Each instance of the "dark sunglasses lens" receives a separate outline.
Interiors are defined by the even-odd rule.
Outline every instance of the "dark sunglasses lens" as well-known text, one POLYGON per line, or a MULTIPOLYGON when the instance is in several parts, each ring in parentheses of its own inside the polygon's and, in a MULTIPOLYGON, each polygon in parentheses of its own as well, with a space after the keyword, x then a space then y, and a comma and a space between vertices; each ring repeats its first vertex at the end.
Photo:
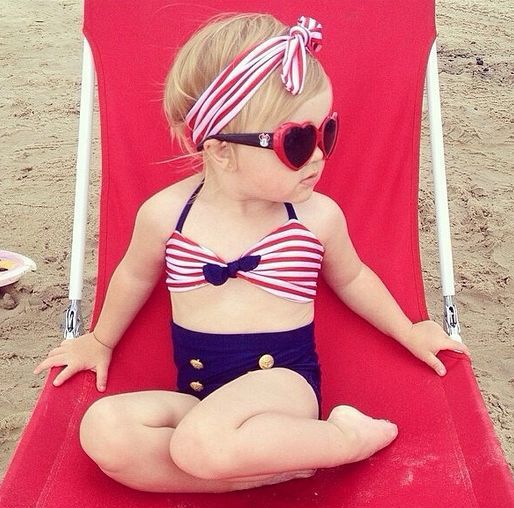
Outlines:
POLYGON ((299 168, 305 164, 310 158, 314 152, 316 145, 316 140, 317 134, 314 126, 307 126, 305 127, 292 127, 286 134, 284 138, 284 151, 287 158, 294 167, 299 168))
POLYGON ((323 133, 323 143, 327 158, 331 154, 335 146, 337 135, 338 127, 336 119, 330 118, 332 119, 327 120, 323 133))

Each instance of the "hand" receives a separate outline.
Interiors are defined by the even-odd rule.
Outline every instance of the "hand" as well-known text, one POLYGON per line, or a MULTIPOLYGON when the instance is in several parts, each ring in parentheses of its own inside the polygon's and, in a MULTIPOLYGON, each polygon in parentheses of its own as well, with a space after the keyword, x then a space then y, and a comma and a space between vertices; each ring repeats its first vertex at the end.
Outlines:
POLYGON ((401 340, 402 345, 406 347, 412 354, 430 366, 441 376, 446 375, 446 370, 442 362, 435 355, 442 350, 455 350, 465 354, 471 359, 471 355, 467 346, 449 337, 444 331, 441 326, 432 321, 428 320, 413 324, 411 329, 407 336, 401 340))
POLYGON ((42 371, 50 367, 66 365, 66 366, 53 381, 54 386, 58 386, 78 372, 82 370, 91 370, 96 372, 96 382, 98 391, 105 391, 106 387, 108 369, 112 355, 112 349, 102 344, 95 339, 92 333, 88 333, 76 338, 70 339, 65 339, 59 346, 48 353, 48 357, 37 366, 34 371, 36 375, 42 371))

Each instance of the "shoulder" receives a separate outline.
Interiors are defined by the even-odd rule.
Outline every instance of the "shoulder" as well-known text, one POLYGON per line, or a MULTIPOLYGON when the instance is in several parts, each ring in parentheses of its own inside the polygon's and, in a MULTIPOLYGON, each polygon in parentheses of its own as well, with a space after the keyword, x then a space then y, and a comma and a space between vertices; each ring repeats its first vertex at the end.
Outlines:
POLYGON ((181 212, 185 204, 191 195, 202 180, 202 174, 195 174, 177 182, 161 190, 154 194, 141 204, 137 213, 136 221, 155 232, 163 241, 167 241, 169 237, 172 233, 178 221, 181 212))
POLYGON ((322 212, 326 215, 338 215, 343 213, 338 203, 334 200, 328 196, 319 192, 313 192, 310 201, 312 200, 312 206, 316 208, 317 210, 322 212))
POLYGON ((315 191, 308 200, 302 203, 294 204, 299 220, 302 222, 316 235, 323 245, 327 245, 334 231, 340 229, 346 230, 346 220, 343 212, 338 203, 327 195, 315 191))

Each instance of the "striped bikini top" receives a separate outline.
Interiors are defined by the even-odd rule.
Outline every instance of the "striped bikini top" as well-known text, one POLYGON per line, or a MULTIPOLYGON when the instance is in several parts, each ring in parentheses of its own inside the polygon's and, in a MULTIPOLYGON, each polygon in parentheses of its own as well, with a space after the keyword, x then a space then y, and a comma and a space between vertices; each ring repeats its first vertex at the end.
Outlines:
POLYGON ((301 303, 307 303, 313 301, 316 294, 317 279, 323 257, 324 247, 314 234, 298 221, 295 211, 291 203, 284 203, 288 212, 289 220, 263 238, 252 247, 245 251, 240 258, 228 263, 211 250, 187 238, 181 233, 185 220, 194 201, 204 183, 203 179, 184 207, 175 230, 166 243, 166 283, 170 292, 183 292, 211 284, 218 286, 223 284, 230 278, 241 278, 279 297, 301 303))

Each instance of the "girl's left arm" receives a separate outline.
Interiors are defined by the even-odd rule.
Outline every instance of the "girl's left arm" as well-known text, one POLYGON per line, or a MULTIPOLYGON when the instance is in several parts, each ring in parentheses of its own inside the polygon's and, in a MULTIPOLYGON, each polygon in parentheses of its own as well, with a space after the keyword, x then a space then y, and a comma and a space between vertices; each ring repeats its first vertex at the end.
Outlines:
POLYGON ((450 338, 438 324, 429 320, 413 324, 405 314, 377 275, 360 260, 350 239, 344 214, 335 201, 326 196, 325 216, 326 224, 330 233, 325 244, 325 251, 322 266, 322 275, 327 283, 347 306, 381 331, 395 339, 418 358, 426 363, 442 376, 446 373, 443 363, 435 355, 441 350, 450 349, 470 355, 467 346, 450 338))

